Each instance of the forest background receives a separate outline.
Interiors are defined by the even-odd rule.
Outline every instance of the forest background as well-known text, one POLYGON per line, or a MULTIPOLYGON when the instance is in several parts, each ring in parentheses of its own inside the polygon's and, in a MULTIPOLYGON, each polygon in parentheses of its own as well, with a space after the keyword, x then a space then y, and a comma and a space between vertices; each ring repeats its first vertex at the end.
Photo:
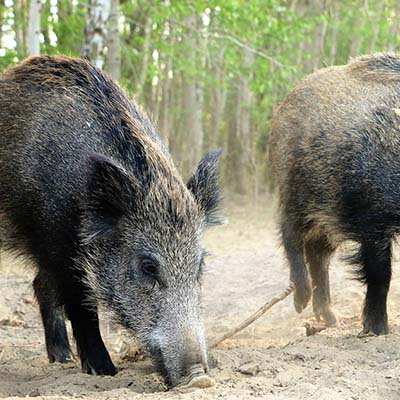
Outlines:
POLYGON ((0 0, 0 71, 32 54, 61 54, 86 57, 109 73, 142 107, 154 121, 181 171, 187 176, 205 152, 214 148, 222 148, 224 152, 222 174, 226 190, 245 196, 256 202, 267 189, 268 166, 266 156, 270 121, 273 110, 300 78, 321 67, 345 63, 352 57, 371 52, 397 51, 399 46, 399 32, 400 2, 395 0, 374 1, 362 0, 291 0, 287 1, 267 0, 164 0, 156 1, 134 0, 0 0))

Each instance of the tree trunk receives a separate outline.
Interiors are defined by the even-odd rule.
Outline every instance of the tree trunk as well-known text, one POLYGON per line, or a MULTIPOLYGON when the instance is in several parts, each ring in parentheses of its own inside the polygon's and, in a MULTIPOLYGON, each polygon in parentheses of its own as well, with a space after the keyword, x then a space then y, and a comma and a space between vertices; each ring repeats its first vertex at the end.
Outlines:
POLYGON ((108 32, 108 43, 107 66, 107 70, 111 76, 114 80, 119 81, 121 74, 121 57, 120 50, 119 27, 119 19, 120 15, 119 4, 119 0, 111 0, 111 7, 109 19, 108 32))
POLYGON ((2 46, 2 29, 4 17, 3 18, 4 12, 4 0, 0 0, 0 49, 2 46))
POLYGON ((237 146, 237 164, 235 168, 236 174, 236 183, 235 188, 238 193, 244 194, 247 188, 246 181, 246 171, 248 168, 251 157, 252 149, 251 115, 252 93, 250 89, 251 70, 254 60, 254 53, 245 48, 243 52, 243 64, 245 72, 240 75, 238 88, 236 110, 237 146))
POLYGON ((228 122, 227 121, 228 128, 226 144, 225 145, 227 150, 226 152, 226 156, 225 173, 226 183, 229 188, 235 191, 237 189, 236 182, 238 159, 237 130, 238 131, 237 123, 237 119, 234 114, 237 106, 237 99, 239 87, 235 87, 235 89, 230 91, 227 98, 227 104, 225 118, 228 122))
POLYGON ((171 88, 172 80, 169 75, 172 70, 172 63, 171 56, 167 54, 167 59, 165 63, 165 69, 162 84, 161 105, 159 123, 160 133, 163 138, 165 143, 169 146, 169 142, 170 138, 172 125, 171 94, 171 88))
POLYGON ((375 20, 372 21, 372 37, 369 44, 369 52, 372 53, 377 51, 377 47, 376 45, 379 35, 380 25, 380 21, 382 20, 385 4, 384 2, 376 2, 376 7, 378 8, 376 11, 377 16, 375 20))
MULTIPOLYGON (((153 85, 152 83, 150 86, 151 90, 147 90, 150 92, 151 96, 150 102, 148 103, 151 111, 151 114, 152 120, 159 122, 160 101, 161 83, 162 82, 157 82, 157 84, 153 85)), ((142 101, 144 102, 141 104, 146 104, 147 102, 142 101)))
POLYGON ((19 60, 26 56, 26 44, 25 40, 27 35, 26 32, 26 17, 25 19, 26 13, 26 0, 14 0, 13 4, 14 18, 14 26, 16 45, 16 49, 19 60))
MULTIPOLYGON (((358 34, 351 38, 350 39, 350 43, 349 58, 355 57, 359 55, 360 49, 362 42, 362 35, 358 34)), ((361 29, 364 24, 365 18, 364 16, 367 15, 366 9, 367 10, 369 6, 367 0, 365 0, 363 5, 364 9, 365 10, 360 10, 360 12, 356 15, 355 20, 355 24, 353 25, 357 26, 359 32, 361 29)))
MULTIPOLYGON (((184 115, 185 127, 184 125, 185 135, 183 138, 186 150, 186 155, 184 163, 185 172, 191 171, 194 167, 201 157, 203 149, 204 134, 202 120, 202 97, 203 99, 202 88, 197 83, 197 79, 190 73, 185 73, 183 88, 184 115)), ((194 14, 186 19, 186 24, 189 29, 187 36, 187 57, 190 62, 196 65, 199 60, 195 50, 202 47, 202 43, 197 42, 193 34, 193 27, 196 28, 197 24, 197 19, 194 14)))
POLYGON ((377 8, 377 17, 375 21, 373 22, 372 27, 372 37, 369 43, 369 53, 373 53, 378 50, 376 48, 376 43, 378 40, 380 24, 381 18, 382 20, 383 15, 382 15, 384 10, 385 4, 384 2, 379 2, 379 0, 376 4, 377 8))
POLYGON ((396 4, 393 11, 393 19, 389 30, 389 34, 387 39, 388 41, 387 47, 390 52, 397 52, 399 47, 398 44, 398 39, 400 31, 398 21, 399 16, 400 18, 400 2, 396 0, 396 4))
POLYGON ((197 89, 198 89, 195 80, 191 77, 185 77, 183 92, 184 102, 185 124, 184 128, 186 133, 184 138, 186 146, 186 154, 185 171, 192 170, 195 164, 200 158, 203 146, 203 138, 202 115, 201 104, 197 89))
POLYGON ((144 88, 146 82, 146 78, 148 73, 148 66, 150 54, 150 45, 152 21, 150 16, 146 16, 146 20, 144 30, 144 40, 142 50, 142 64, 138 81, 137 83, 136 92, 137 99, 140 101, 143 94, 144 88))
POLYGON ((107 23, 110 15, 111 5, 111 0, 90 0, 88 5, 87 20, 85 31, 85 44, 82 50, 82 56, 88 59, 92 62, 99 68, 103 68, 105 61, 105 45, 107 41, 107 23))
MULTIPOLYGON (((41 27, 41 33, 43 41, 42 42, 42 48, 46 50, 49 49, 50 45, 49 29, 49 25, 47 20, 41 27)), ((50 2, 45 1, 42 6, 42 10, 41 11, 42 15, 50 15, 50 2)))
MULTIPOLYGON (((327 23, 325 19, 317 26, 314 38, 314 44, 313 67, 313 71, 321 67, 321 61, 324 57, 324 53, 325 37, 327 29, 327 23)), ((316 1, 313 8, 317 11, 318 15, 322 15, 325 11, 325 1, 316 1)))
POLYGON ((170 87, 171 95, 170 99, 171 111, 171 128, 174 132, 169 137, 169 147, 177 166, 181 171, 183 170, 184 152, 185 148, 184 143, 185 122, 180 111, 184 109, 183 92, 183 78, 181 73, 174 70, 174 76, 171 80, 171 89, 170 87), (174 112, 174 110, 179 110, 178 112, 174 112))
POLYGON ((27 40, 26 39, 27 45, 27 51, 28 55, 40 55, 40 40, 41 30, 40 23, 42 7, 42 3, 41 0, 31 0, 29 11, 28 19, 27 40))
POLYGON ((338 31, 338 27, 340 12, 339 8, 341 4, 336 4, 335 1, 332 5, 333 23, 332 21, 331 27, 331 31, 332 29, 330 44, 331 44, 330 53, 329 65, 334 65, 336 61, 337 49, 338 31))
POLYGON ((213 75, 217 83, 211 87, 211 104, 210 115, 211 113, 210 124, 205 139, 205 145, 206 143, 205 151, 209 150, 221 145, 220 140, 220 130, 222 122, 226 99, 226 91, 224 83, 225 72, 224 69, 224 49, 222 48, 214 58, 215 63, 212 69, 213 71, 213 75))
MULTIPOLYGON (((296 61, 295 64, 302 68, 303 71, 307 74, 311 72, 313 68, 312 51, 312 43, 311 32, 302 36, 301 42, 297 49, 292 50, 297 53, 296 61)), ((292 7, 293 11, 297 14, 300 19, 307 18, 309 11, 309 9, 305 3, 295 1, 297 2, 293 2, 292 7)))

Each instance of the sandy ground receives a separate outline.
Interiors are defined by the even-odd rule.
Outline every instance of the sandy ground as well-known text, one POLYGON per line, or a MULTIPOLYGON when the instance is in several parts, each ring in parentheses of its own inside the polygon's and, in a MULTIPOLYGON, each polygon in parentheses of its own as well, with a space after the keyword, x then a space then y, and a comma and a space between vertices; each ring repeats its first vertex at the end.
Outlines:
MULTIPOLYGON (((0 398, 14 398, 35 397, 39 399, 190 399, 262 399, 287 400, 316 399, 320 400, 337 399, 400 399, 400 345, 399 278, 395 264, 389 303, 390 334, 383 337, 356 338, 361 326, 359 318, 364 290, 360 284, 352 279, 351 268, 340 262, 340 254, 333 260, 331 268, 332 295, 334 307, 340 318, 339 327, 325 330, 313 336, 306 337, 304 323, 312 320, 311 306, 300 316, 295 313, 291 296, 277 305, 267 314, 250 327, 211 352, 214 366, 211 372, 217 383, 212 388, 184 393, 173 391, 168 392, 148 359, 136 361, 123 359, 121 349, 121 333, 105 321, 102 330, 109 349, 120 371, 115 377, 93 377, 81 373, 77 363, 48 365, 38 311, 31 289, 32 273, 3 256, 0 277, 0 398)), ((206 242, 212 255, 208 260, 205 276, 204 291, 205 320, 210 341, 225 332, 286 287, 288 280, 288 272, 275 234, 272 212, 267 208, 255 207, 235 208, 228 213, 229 224, 206 233, 206 242)))

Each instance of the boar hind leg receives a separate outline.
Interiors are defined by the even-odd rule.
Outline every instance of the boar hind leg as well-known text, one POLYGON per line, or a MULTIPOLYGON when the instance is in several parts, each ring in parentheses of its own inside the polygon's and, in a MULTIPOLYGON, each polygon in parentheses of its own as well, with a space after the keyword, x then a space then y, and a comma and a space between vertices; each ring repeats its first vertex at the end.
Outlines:
POLYGON ((336 325, 336 318, 330 307, 331 301, 330 295, 329 274, 329 261, 334 249, 329 243, 327 237, 321 236, 306 241, 305 247, 306 257, 308 263, 312 281, 313 293, 313 309, 315 317, 319 320, 322 318, 328 326, 336 325))
POLYGON ((67 315, 71 322, 79 356, 81 360, 82 370, 87 373, 93 375, 115 375, 117 371, 112 362, 107 350, 101 337, 99 326, 99 322, 96 308, 93 306, 84 306, 82 301, 78 303, 68 304, 65 307, 67 315))
POLYGON ((371 333, 378 335, 388 333, 387 302, 387 296, 390 284, 391 276, 391 240, 386 238, 382 238, 377 240, 370 239, 362 241, 360 250, 356 260, 361 266, 360 272, 362 281, 367 285, 367 290, 363 313, 363 334, 371 333))
POLYGON ((282 240, 290 268, 290 280, 295 284, 294 301, 294 305, 297 312, 300 313, 305 309, 311 297, 311 287, 308 272, 304 258, 304 239, 302 233, 297 230, 289 223, 286 222, 282 224, 282 240))
POLYGON ((71 354, 62 306, 57 306, 58 300, 55 290, 55 286, 51 284, 51 277, 39 273, 36 277, 33 284, 35 295, 38 301, 45 332, 46 347, 48 356, 50 363, 56 362, 65 363, 71 360, 71 354))

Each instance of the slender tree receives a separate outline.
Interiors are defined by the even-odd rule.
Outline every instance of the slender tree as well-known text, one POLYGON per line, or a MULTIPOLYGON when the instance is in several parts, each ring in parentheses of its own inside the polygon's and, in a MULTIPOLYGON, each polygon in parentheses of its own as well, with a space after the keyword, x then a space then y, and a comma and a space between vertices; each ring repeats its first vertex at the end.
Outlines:
POLYGON ((152 21, 151 16, 146 14, 145 19, 143 33, 143 45, 141 50, 142 58, 142 63, 141 61, 139 76, 135 91, 138 99, 142 98, 147 76, 148 76, 148 70, 150 59, 151 53, 150 55, 151 47, 151 33, 152 21))
POLYGON ((222 46, 212 60, 212 77, 215 81, 211 88, 210 115, 210 125, 208 130, 205 134, 205 150, 213 149, 220 145, 220 132, 223 121, 224 112, 227 94, 225 80, 224 60, 225 48, 222 46))
POLYGON ((163 79, 161 85, 162 85, 161 104, 159 117, 159 121, 160 133, 165 141, 169 146, 170 138, 172 131, 172 122, 173 124, 172 115, 173 100, 172 91, 172 76, 171 76, 173 69, 172 58, 169 54, 165 56, 164 65, 165 65, 164 70, 163 79))
POLYGON ((27 51, 28 55, 36 55, 40 54, 40 49, 41 27, 41 13, 43 5, 41 0, 31 0, 29 8, 27 36, 26 40, 27 46, 27 51))
POLYGON ((2 46, 2 28, 4 19, 4 15, 5 9, 4 0, 0 0, 0 49, 2 46))
POLYGON ((204 133, 202 119, 202 100, 203 96, 202 89, 193 73, 193 68, 199 61, 198 55, 196 49, 202 48, 201 36, 195 36, 194 32, 198 26, 198 20, 194 14, 186 18, 187 36, 187 47, 186 47, 188 62, 190 65, 189 73, 184 74, 183 85, 183 107, 185 126, 185 134, 183 138, 186 144, 185 149, 186 158, 185 163, 185 169, 188 170, 192 169, 196 162, 200 157, 203 147, 204 133))
POLYGON ((26 0, 14 0, 13 3, 14 20, 14 24, 13 28, 15 33, 16 46, 16 50, 18 58, 22 59, 26 54, 26 35, 27 37, 26 28, 26 22, 27 4, 26 0))
POLYGON ((105 63, 106 55, 107 31, 107 27, 111 9, 111 0, 88 0, 87 21, 85 29, 85 44, 82 50, 82 56, 90 60, 99 68, 103 68, 105 63))
POLYGON ((119 0, 111 0, 110 14, 108 24, 108 36, 107 45, 108 49, 107 58, 107 69, 110 74, 115 80, 119 81, 121 76, 121 56, 120 39, 119 30, 120 8, 119 10, 120 4, 119 0))

